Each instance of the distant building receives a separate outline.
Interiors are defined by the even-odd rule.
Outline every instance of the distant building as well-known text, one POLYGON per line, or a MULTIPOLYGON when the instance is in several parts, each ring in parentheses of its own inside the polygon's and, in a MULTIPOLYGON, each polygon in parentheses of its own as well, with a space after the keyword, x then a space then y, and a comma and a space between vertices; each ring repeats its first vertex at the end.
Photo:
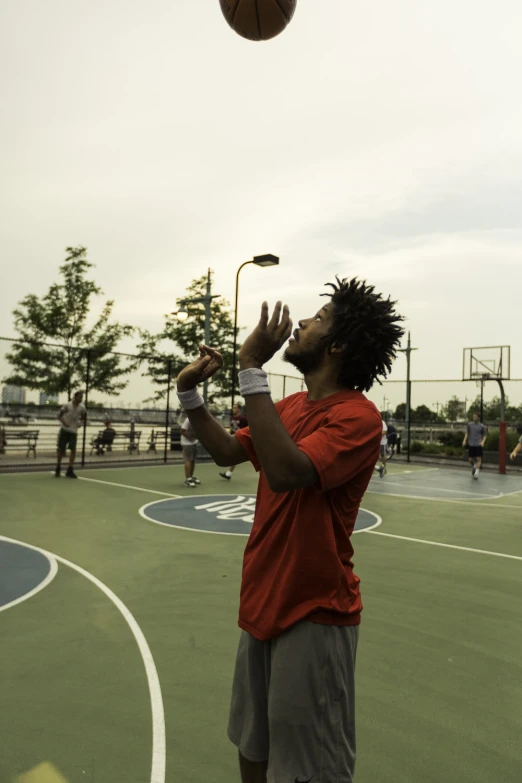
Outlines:
POLYGON ((21 387, 13 385, 5 385, 2 390, 2 402, 6 404, 12 403, 16 403, 25 404, 26 400, 26 390, 21 387))
POLYGON ((39 406, 52 405, 58 405, 58 399, 56 395, 49 395, 44 392, 40 392, 39 397, 39 406))

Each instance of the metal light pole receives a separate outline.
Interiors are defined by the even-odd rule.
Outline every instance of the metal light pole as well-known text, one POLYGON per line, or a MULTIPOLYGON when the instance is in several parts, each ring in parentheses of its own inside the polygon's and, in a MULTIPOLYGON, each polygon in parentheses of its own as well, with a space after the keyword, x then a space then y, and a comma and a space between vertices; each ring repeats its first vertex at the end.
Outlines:
MULTIPOLYGON (((205 321, 204 326, 205 340, 205 344, 209 346, 210 340, 211 306, 212 300, 220 295, 211 295, 211 271, 209 267, 208 271, 206 287, 206 294, 201 297, 184 298, 180 300, 180 309, 171 315, 175 315, 180 322, 186 321, 189 316, 186 306, 188 304, 203 303, 205 310, 205 321)), ((205 380, 203 388, 203 397, 205 406, 207 406, 208 398, 208 380, 205 380)))
POLYGON ((411 430, 411 390, 410 367, 410 362, 411 352, 418 349, 411 347, 411 341, 410 332, 408 332, 408 338, 407 347, 404 349, 399 349, 399 352, 402 352, 406 354, 407 364, 407 386, 406 409, 406 419, 407 441, 407 462, 410 463, 411 430))
POLYGON ((499 474, 506 474, 506 427, 505 414, 506 402, 504 386, 501 378, 496 378, 500 391, 500 410, 499 433, 499 474))
POLYGON ((255 264, 261 267, 275 266, 279 264, 279 257, 269 254, 258 256, 254 256, 252 260, 243 263, 238 269, 236 275, 235 298, 234 324, 233 354, 231 372, 231 409, 234 405, 236 384, 236 366, 237 344, 237 330, 238 308, 238 298, 239 276, 240 271, 248 264, 255 264))

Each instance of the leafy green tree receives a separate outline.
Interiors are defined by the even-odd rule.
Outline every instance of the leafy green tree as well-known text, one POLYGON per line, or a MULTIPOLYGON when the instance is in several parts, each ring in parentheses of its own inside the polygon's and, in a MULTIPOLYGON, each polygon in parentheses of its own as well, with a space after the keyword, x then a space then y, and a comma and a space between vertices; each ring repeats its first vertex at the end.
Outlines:
POLYGON ((462 403, 457 396, 453 396, 446 404, 442 409, 443 418, 450 422, 454 422, 458 420, 462 417, 463 413, 462 407, 462 403))
POLYGON ((427 406, 423 404, 415 409, 412 414, 412 420, 416 422, 431 422, 439 420, 438 415, 427 406))
POLYGON ((406 404, 404 403, 400 403, 396 408, 394 416, 397 420, 401 421, 405 421, 406 417, 406 404))
POLYGON ((125 388, 128 382, 124 377, 135 367, 135 363, 112 353, 122 338, 133 333, 133 327, 110 321, 114 303, 113 299, 106 301, 99 316, 89 328, 88 318, 93 298, 102 295, 102 289, 87 277, 93 265, 88 261, 85 247, 68 247, 65 262, 59 269, 61 281, 53 284, 42 298, 32 294, 27 295, 13 312, 16 330, 21 342, 14 343, 7 357, 12 369, 4 382, 52 394, 66 393, 70 399, 74 389, 84 387, 87 379, 87 349, 90 349, 89 388, 110 395, 115 395, 125 388))
MULTIPOLYGON (((500 420, 500 407, 501 403, 500 396, 497 395, 488 401, 484 400, 484 413, 483 417, 485 421, 493 421, 500 420)), ((509 399, 506 394, 505 407, 505 420, 508 422, 517 422, 522 421, 522 406, 514 406, 509 404, 509 399)), ((476 411, 480 412, 480 396, 477 397, 468 409, 468 418, 471 419, 474 412, 476 411)))
MULTIPOLYGON (((171 361, 173 377, 177 375, 184 366, 199 355, 199 345, 205 343, 205 308, 203 303, 187 303, 186 307, 190 317, 183 323, 166 315, 163 330, 155 336, 149 332, 142 332, 142 341, 139 347, 142 354, 154 355, 154 360, 148 360, 146 373, 159 388, 155 395, 155 400, 166 396, 168 373, 168 361, 171 361), (161 351, 160 346, 166 341, 174 347, 171 351, 161 351)), ((234 329, 233 314, 230 303, 221 296, 212 300, 211 305, 210 336, 210 345, 218 349, 223 355, 223 367, 212 379, 209 384, 209 402, 231 396, 232 368, 234 329)), ((179 308, 183 300, 202 297, 206 294, 207 274, 194 279, 187 289, 186 295, 175 300, 179 308)), ((237 342, 237 353, 242 345, 237 342)))

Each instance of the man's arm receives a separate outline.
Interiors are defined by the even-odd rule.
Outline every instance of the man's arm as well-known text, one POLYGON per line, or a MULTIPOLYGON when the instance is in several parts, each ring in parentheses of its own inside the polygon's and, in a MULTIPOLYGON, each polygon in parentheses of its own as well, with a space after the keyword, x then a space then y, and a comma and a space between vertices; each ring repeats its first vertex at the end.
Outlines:
POLYGON ((462 446, 465 447, 467 443, 468 435, 468 429, 467 427, 463 442, 462 446))
POLYGON ((483 437, 481 443, 481 447, 484 447, 487 437, 487 429, 484 425, 484 432, 483 437))
MULTIPOLYGON (((223 467, 248 461, 248 455, 236 438, 227 433, 221 424, 215 420, 203 404, 191 410, 184 410, 185 414, 188 418, 195 436, 207 450, 218 465, 223 467)), ((213 376, 223 366, 223 360, 219 351, 205 346, 200 346, 200 356, 181 371, 177 378, 177 386, 178 392, 194 391, 198 385, 213 376)))
POLYGON ((519 442, 516 446, 512 453, 510 454, 510 458, 511 460, 515 460, 517 456, 521 451, 522 453, 522 442, 519 442))
POLYGON ((205 406, 201 406, 192 410, 185 411, 195 435, 212 457, 218 466, 223 467, 242 463, 248 461, 248 457, 246 451, 236 438, 228 433, 223 427, 209 412, 205 406))
MULTIPOLYGON (((300 450, 293 441, 282 423, 269 394, 253 394, 245 397, 248 418, 250 430, 257 457, 266 476, 271 490, 275 492, 284 492, 293 490, 301 487, 313 485, 319 483, 319 476, 309 457, 300 450)), ((247 369, 248 363, 241 363, 241 369, 247 369)))
MULTIPOLYGON (((275 492, 284 492, 319 483, 319 476, 309 457, 296 446, 282 423, 269 394, 259 393, 245 395, 248 422, 256 455, 267 478, 270 488, 275 492)), ((244 343, 239 354, 240 369, 261 368, 287 340, 292 326, 287 305, 282 310, 282 302, 277 302, 272 316, 269 321, 268 304, 264 301, 261 311, 261 317, 258 325, 244 343)))

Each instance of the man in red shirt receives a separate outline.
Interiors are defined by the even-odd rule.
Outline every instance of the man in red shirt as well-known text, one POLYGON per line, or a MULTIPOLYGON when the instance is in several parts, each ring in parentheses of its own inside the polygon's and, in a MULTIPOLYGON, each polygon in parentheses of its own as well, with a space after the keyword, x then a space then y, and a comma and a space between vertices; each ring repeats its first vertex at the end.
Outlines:
POLYGON ((361 394, 390 370, 403 330, 393 302, 376 293, 364 281, 336 279, 330 301, 310 318, 299 321, 283 357, 304 374, 307 390, 273 404, 263 366, 282 346, 293 332, 288 307, 278 302, 270 319, 266 301, 262 306, 260 322, 240 350, 240 389, 246 403, 249 426, 230 436, 205 408, 195 385, 212 376, 222 365, 220 351, 201 345, 199 357, 178 375, 178 394, 197 435, 219 466, 251 461, 260 474, 254 522, 244 555, 239 614, 240 637, 234 677, 228 736, 238 747, 242 783, 352 783, 355 765, 354 677, 361 604, 358 577, 353 573, 351 536, 359 507, 378 456, 383 424, 378 409, 361 394))

